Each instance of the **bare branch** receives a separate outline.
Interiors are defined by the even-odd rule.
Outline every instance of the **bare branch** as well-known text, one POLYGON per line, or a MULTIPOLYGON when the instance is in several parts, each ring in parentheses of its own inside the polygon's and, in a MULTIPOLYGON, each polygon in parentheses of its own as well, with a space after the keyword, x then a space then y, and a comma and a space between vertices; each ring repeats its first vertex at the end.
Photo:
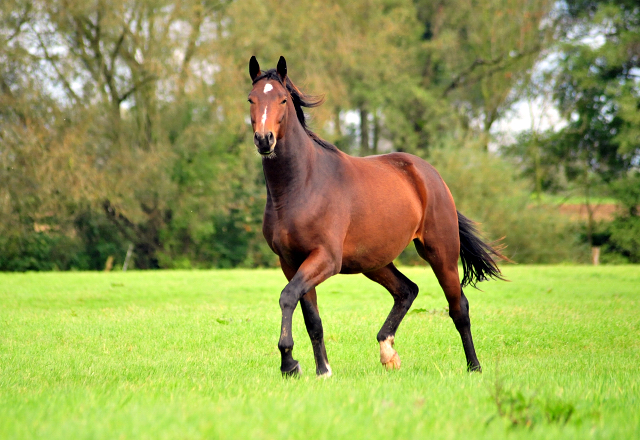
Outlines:
MULTIPOLYGON (((8 97, 10 105, 16 103, 16 99, 9 86, 6 82, 4 77, 0 76, 0 90, 8 97)), ((12 110, 17 116, 23 126, 27 124, 27 119, 23 111, 20 110, 14 106, 12 110)))
POLYGON ((133 242, 137 242, 136 237, 138 233, 137 226, 121 213, 117 212, 113 206, 108 199, 103 201, 103 209, 107 217, 119 230, 127 239, 133 242))
POLYGON ((83 40, 83 36, 87 38, 87 40, 91 41, 90 35, 88 31, 84 26, 81 21, 74 17, 75 28, 75 38, 73 42, 72 51, 74 48, 77 55, 78 55, 82 62, 90 73, 96 83, 101 84, 100 72, 95 69, 91 61, 92 59, 91 55, 87 53, 85 44, 83 40))
POLYGON ((57 75, 59 80, 64 86, 68 93, 77 103, 81 103, 82 101, 74 91, 64 75, 60 70, 58 66, 53 57, 49 53, 46 45, 42 39, 41 34, 37 32, 32 27, 32 29, 37 37, 40 47, 43 51, 46 60, 48 61, 55 71, 57 75))
POLYGON ((462 84, 472 84, 476 83, 482 79, 491 76, 495 73, 506 67, 511 63, 516 61, 526 56, 534 54, 540 51, 541 47, 540 45, 536 45, 527 51, 519 52, 515 55, 507 57, 503 54, 490 60, 486 60, 482 58, 478 58, 468 67, 458 74, 444 91, 442 96, 445 97, 450 92, 462 84), (469 81, 469 76, 480 66, 499 66, 492 69, 489 69, 483 72, 477 77, 469 81), (504 60, 506 62, 501 65, 504 60))
POLYGON ((6 43, 10 42, 20 34, 22 30, 22 25, 27 22, 28 17, 30 12, 31 12, 32 7, 31 3, 28 3, 23 13, 19 18, 14 31, 11 35, 7 38, 6 43))
MULTIPOLYGON (((98 10, 95 25, 88 18, 83 20, 88 26, 82 26, 81 28, 85 36, 90 43, 93 54, 93 59, 97 65, 96 66, 96 74, 101 75, 104 79, 110 95, 112 104, 115 107, 120 105, 119 94, 115 82, 113 66, 109 67, 105 61, 100 46, 101 33, 100 20, 100 13, 98 10), (95 33, 92 33, 89 28, 93 28, 95 33)), ((84 60, 85 64, 88 64, 88 60, 84 60)), ((90 70, 94 70, 92 67, 90 70)))
POLYGON ((121 34, 110 56, 110 62, 111 68, 113 71, 116 57, 117 57, 125 37, 127 30, 126 25, 123 29, 121 34))
POLYGON ((196 49, 196 42, 200 35, 200 31, 204 15, 201 7, 196 7, 194 14, 194 20, 183 59, 178 84, 178 92, 180 95, 184 95, 185 90, 184 90, 189 72, 189 66, 196 49))
POLYGON ((159 78, 155 75, 150 75, 140 80, 136 83, 128 90, 122 95, 120 96, 118 100, 118 104, 119 104, 126 100, 130 95, 134 93, 141 87, 147 83, 157 80, 159 78))
POLYGON ((472 64, 457 75, 443 92, 443 97, 447 95, 450 91, 458 87, 461 82, 479 66, 488 65, 493 65, 497 64, 501 62, 504 56, 500 56, 500 57, 487 61, 481 58, 474 60, 472 64))

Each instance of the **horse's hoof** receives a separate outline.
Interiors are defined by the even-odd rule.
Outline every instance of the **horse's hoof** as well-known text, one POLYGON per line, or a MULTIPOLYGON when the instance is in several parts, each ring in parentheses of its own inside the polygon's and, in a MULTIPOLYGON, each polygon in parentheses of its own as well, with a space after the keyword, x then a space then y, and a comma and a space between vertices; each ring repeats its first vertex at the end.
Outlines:
POLYGON ((468 372, 471 373, 482 373, 482 369, 480 365, 479 364, 477 365, 469 365, 467 369, 468 372))
POLYGON ((302 369, 298 361, 296 364, 291 370, 287 371, 281 371, 283 377, 300 377, 298 376, 302 374, 302 369))
POLYGON ((388 362, 384 363, 383 364, 388 371, 395 370, 399 370, 401 365, 401 362, 398 353, 396 352, 391 358, 388 362))
POLYGON ((384 365, 387 370, 399 370, 401 364, 399 356, 395 349, 392 348, 394 344, 394 336, 390 336, 384 340, 379 342, 380 344, 380 362, 384 365))
POLYGON ((327 363, 327 371, 323 373, 321 373, 317 372, 317 378, 328 378, 332 376, 332 372, 331 368, 327 363))

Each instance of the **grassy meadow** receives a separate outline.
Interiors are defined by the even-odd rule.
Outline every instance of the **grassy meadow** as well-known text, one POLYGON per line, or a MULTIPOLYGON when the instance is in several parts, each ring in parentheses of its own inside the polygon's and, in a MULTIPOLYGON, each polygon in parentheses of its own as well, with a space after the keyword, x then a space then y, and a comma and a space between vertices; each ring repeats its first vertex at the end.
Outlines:
POLYGON ((460 339, 447 313, 445 299, 428 267, 402 269, 422 290, 395 338, 402 362, 402 370, 388 373, 380 366, 376 334, 391 306, 391 295, 362 276, 337 276, 318 287, 318 295, 329 359, 334 375, 328 379, 316 379, 311 346, 298 308, 294 320, 295 356, 304 367, 301 379, 281 379, 277 346, 280 311, 277 300, 286 280, 277 270, 240 270, 101 273, 46 273, 0 274, 0 439, 244 439, 429 438, 634 439, 640 435, 640 266, 509 266, 504 269, 511 282, 480 283, 482 290, 465 289, 471 305, 472 330, 484 374, 467 374, 460 339))

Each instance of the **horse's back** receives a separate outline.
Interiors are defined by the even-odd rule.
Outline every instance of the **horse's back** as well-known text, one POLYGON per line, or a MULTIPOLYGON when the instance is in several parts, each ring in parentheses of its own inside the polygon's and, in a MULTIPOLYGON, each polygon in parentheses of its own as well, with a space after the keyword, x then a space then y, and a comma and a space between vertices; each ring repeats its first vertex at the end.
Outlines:
MULTIPOLYGON (((399 175, 408 188, 412 189, 414 193, 413 196, 420 200, 424 210, 431 209, 433 205, 446 206, 447 209, 455 208, 452 196, 446 184, 436 169, 429 163, 425 160, 419 157, 408 153, 397 152, 382 155, 370 156, 363 158, 353 158, 364 162, 371 168, 371 164, 384 164, 389 169, 394 171, 391 174, 399 175)), ((377 179, 385 179, 381 174, 376 176, 377 179)))
POLYGON ((392 153, 387 155, 370 156, 363 158, 346 156, 345 174, 348 181, 344 183, 343 194, 350 199, 350 224, 344 241, 343 264, 343 272, 364 272, 384 266, 397 257, 412 240, 420 236, 422 230, 427 198, 426 178, 423 176, 426 163, 415 156, 402 153, 392 153))
POLYGON ((416 173, 412 176, 414 184, 419 188, 423 188, 427 193, 425 206, 425 210, 435 209, 436 205, 440 209, 455 210, 455 204, 449 189, 439 173, 429 162, 417 156, 406 153, 389 153, 391 154, 379 156, 381 158, 388 156, 390 161, 397 164, 405 169, 409 169, 409 163, 416 173))
POLYGON ((399 213, 405 211, 397 205, 410 207, 414 215, 406 217, 406 220, 413 219, 416 228, 413 238, 423 239, 428 230, 432 231, 446 229, 447 234, 457 232, 457 213, 454 200, 446 184, 436 169, 424 159, 408 153, 396 152, 387 154, 353 159, 361 164, 363 169, 369 169, 369 174, 374 176, 378 186, 388 185, 386 192, 389 196, 389 201, 399 213), (371 173, 371 169, 376 169, 380 172, 371 173))

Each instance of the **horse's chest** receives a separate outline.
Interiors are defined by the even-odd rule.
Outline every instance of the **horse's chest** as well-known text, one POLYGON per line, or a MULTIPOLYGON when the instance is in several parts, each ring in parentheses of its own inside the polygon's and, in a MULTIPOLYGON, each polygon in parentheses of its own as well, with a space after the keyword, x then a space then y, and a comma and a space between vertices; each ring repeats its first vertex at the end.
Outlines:
POLYGON ((276 222, 273 232, 273 243, 277 249, 286 250, 304 251, 311 246, 309 238, 309 233, 305 225, 294 221, 287 222, 276 222))
POLYGON ((267 216, 265 219, 265 238, 269 241, 272 248, 276 253, 287 260, 295 260, 309 254, 318 244, 319 238, 312 228, 313 222, 303 218, 278 218, 275 216, 267 216))

